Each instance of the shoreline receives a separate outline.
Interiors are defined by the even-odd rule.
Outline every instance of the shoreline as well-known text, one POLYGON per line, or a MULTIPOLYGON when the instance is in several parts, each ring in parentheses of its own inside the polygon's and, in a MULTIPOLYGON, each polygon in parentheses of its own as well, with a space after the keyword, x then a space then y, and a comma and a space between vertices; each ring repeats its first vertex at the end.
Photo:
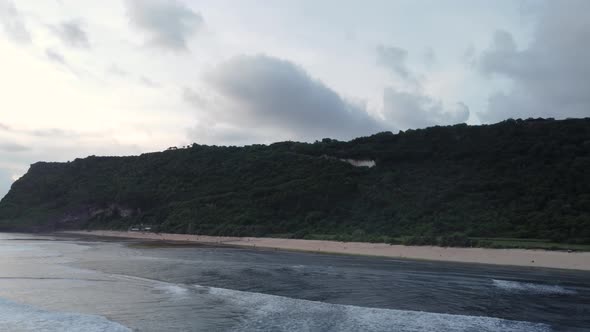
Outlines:
POLYGON ((188 242, 206 244, 293 251, 299 251, 330 254, 344 254, 420 260, 471 263, 564 269, 590 271, 590 252, 568 252, 541 250, 519 249, 460 248, 452 247, 417 246, 391 245, 383 243, 346 242, 318 240, 243 237, 229 237, 182 234, 134 232, 116 231, 64 231, 56 234, 64 234, 87 235, 101 237, 130 238, 135 239, 188 242))

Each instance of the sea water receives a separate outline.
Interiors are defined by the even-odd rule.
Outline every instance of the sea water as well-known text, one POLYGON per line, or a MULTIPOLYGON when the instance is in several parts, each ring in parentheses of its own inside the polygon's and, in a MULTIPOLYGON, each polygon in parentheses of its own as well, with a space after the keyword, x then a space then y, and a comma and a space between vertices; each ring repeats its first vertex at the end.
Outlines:
POLYGON ((136 240, 111 240, 17 234, 0 234, 0 331, 283 331, 590 331, 590 274, 586 272, 446 263, 359 257, 338 256, 205 246, 145 245, 136 240))

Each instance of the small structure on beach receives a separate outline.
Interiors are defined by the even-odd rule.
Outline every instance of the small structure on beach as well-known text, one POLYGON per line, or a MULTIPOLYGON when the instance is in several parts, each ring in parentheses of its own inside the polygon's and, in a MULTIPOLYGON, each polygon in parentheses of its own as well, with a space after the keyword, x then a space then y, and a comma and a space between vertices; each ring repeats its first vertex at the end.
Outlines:
POLYGON ((128 231, 131 232, 151 232, 152 230, 152 226, 150 225, 138 224, 140 225, 133 225, 128 228, 128 231))

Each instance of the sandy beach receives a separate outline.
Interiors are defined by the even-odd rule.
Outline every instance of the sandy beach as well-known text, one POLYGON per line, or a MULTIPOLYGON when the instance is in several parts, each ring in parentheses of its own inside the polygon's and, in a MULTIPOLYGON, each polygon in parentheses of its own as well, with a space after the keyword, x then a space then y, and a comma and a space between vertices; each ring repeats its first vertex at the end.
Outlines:
POLYGON ((142 239, 191 242, 207 244, 217 244, 246 247, 271 249, 304 251, 322 253, 330 253, 375 256, 398 258, 458 262, 553 268, 581 270, 590 271, 590 252, 571 252, 536 250, 512 249, 462 248, 448 248, 428 246, 414 246, 392 245, 380 243, 344 242, 292 239, 241 237, 222 237, 180 234, 108 231, 70 231, 64 233, 71 234, 142 239))

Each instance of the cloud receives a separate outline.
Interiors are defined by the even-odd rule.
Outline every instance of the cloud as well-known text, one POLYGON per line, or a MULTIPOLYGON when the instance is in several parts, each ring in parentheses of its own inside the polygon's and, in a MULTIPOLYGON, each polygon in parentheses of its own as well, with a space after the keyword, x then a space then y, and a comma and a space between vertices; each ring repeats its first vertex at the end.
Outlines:
POLYGON ((109 74, 119 77, 125 77, 129 76, 129 72, 121 68, 117 65, 116 64, 112 64, 107 68, 106 72, 109 74))
POLYGON ((423 56, 423 60, 425 65, 429 67, 435 64, 437 60, 436 58, 436 54, 433 48, 431 47, 429 47, 425 49, 423 56))
POLYGON ((56 128, 50 128, 46 129, 37 129, 23 132, 32 136, 40 137, 45 138, 70 138, 79 136, 79 134, 75 132, 56 128))
POLYGON ((276 138, 273 133, 251 130, 251 128, 236 126, 235 124, 215 123, 208 123, 200 123, 191 128, 188 129, 188 135, 201 143, 219 145, 217 144, 230 145, 241 145, 249 143, 254 143, 275 142, 276 138))
POLYGON ((51 48, 45 48, 45 55, 48 60, 56 64, 66 71, 73 75, 79 79, 91 77, 93 76, 92 73, 84 69, 79 69, 74 65, 73 65, 67 60, 63 54, 51 48))
POLYGON ((50 30, 57 36, 58 36, 62 43, 69 47, 86 49, 90 48, 90 43, 86 32, 83 27, 83 23, 78 20, 71 20, 62 22, 58 25, 50 26, 50 30))
POLYGON ((486 74, 501 73, 510 75, 510 73, 518 71, 522 64, 518 63, 522 59, 518 59, 514 56, 517 51, 517 46, 512 36, 508 31, 499 30, 494 33, 492 44, 489 50, 483 53, 479 61, 479 66, 481 71, 486 74))
POLYGON ((31 43, 32 39, 29 31, 26 26, 25 21, 23 16, 14 5, 14 3, 8 0, 0 0, 0 23, 6 35, 10 37, 14 41, 25 44, 31 43))
POLYGON ((62 65, 67 65, 67 62, 62 54, 52 49, 49 49, 49 48, 45 50, 46 57, 51 61, 62 65))
POLYGON ((182 96, 184 100, 198 109, 205 109, 208 105, 207 99, 204 97, 199 93, 190 88, 185 87, 182 92, 182 96))
POLYGON ((512 89, 507 92, 497 92, 490 96, 488 109, 478 115, 483 121, 492 122, 511 117, 553 117, 557 118, 590 116, 590 49, 585 41, 590 34, 590 21, 587 16, 590 11, 590 1, 572 1, 564 2, 547 2, 542 10, 538 12, 538 19, 530 44, 520 49, 511 34, 505 31, 497 31, 489 48, 480 55, 477 65, 479 70, 487 76, 499 76, 507 78, 512 82, 512 89))
POLYGON ((149 88, 159 88, 160 86, 160 84, 159 83, 152 80, 147 77, 142 75, 142 76, 139 77, 139 80, 141 84, 149 88))
POLYGON ((469 108, 462 102, 455 103, 452 108, 445 108, 442 101, 417 93, 400 92, 392 88, 385 88, 383 96, 383 114, 387 120, 393 123, 400 128, 419 128, 436 125, 444 125, 460 123, 466 122, 470 115, 469 108))
POLYGON ((153 46, 176 51, 188 51, 187 45, 189 38, 195 34, 203 25, 203 19, 200 13, 195 12, 183 4, 175 0, 166 1, 164 0, 125 0, 126 10, 131 23, 146 34, 148 38, 148 43, 153 46))
POLYGON ((474 45, 470 44, 464 51, 460 59, 463 64, 469 67, 475 67, 477 61, 476 56, 476 50, 474 45))
MULTIPOLYGON (((436 125, 444 125, 466 122, 470 115, 469 108, 462 102, 455 102, 452 107, 446 107, 440 99, 425 94, 423 84, 424 76, 417 73, 409 68, 406 63, 409 53, 404 49, 396 47, 377 46, 377 63, 390 70, 402 79, 401 85, 405 88, 401 90, 391 87, 386 87, 383 92, 383 105, 382 114, 386 121, 400 129, 415 128, 421 128, 436 125)), ((422 59, 427 67, 435 63, 436 57, 434 49, 428 47, 423 54, 422 59)))
POLYGON ((377 64, 378 64, 389 69, 394 73, 406 80, 410 79, 411 77, 410 71, 407 66, 406 61, 408 53, 406 50, 395 46, 386 47, 386 46, 381 45, 377 47, 377 64))
POLYGON ((26 146, 16 143, 0 143, 0 151, 7 152, 21 152, 25 151, 30 150, 30 148, 26 146))
POLYGON ((215 93, 215 97, 207 99, 187 88, 183 92, 184 99, 200 110, 201 119, 212 124, 217 128, 230 130, 232 136, 244 136, 244 130, 249 131, 251 136, 259 136, 260 132, 278 134, 280 139, 299 139, 308 140, 326 137, 347 138, 370 134, 383 129, 381 124, 367 113, 364 106, 349 102, 319 81, 312 78, 299 66, 286 60, 264 55, 240 55, 223 62, 205 75, 204 79, 209 89, 215 93))
POLYGON ((74 131, 67 130, 56 128, 29 129, 17 128, 1 123, 0 124, 0 130, 11 134, 22 135, 43 138, 50 138, 54 139, 59 138, 69 138, 78 137, 82 135, 74 131))

